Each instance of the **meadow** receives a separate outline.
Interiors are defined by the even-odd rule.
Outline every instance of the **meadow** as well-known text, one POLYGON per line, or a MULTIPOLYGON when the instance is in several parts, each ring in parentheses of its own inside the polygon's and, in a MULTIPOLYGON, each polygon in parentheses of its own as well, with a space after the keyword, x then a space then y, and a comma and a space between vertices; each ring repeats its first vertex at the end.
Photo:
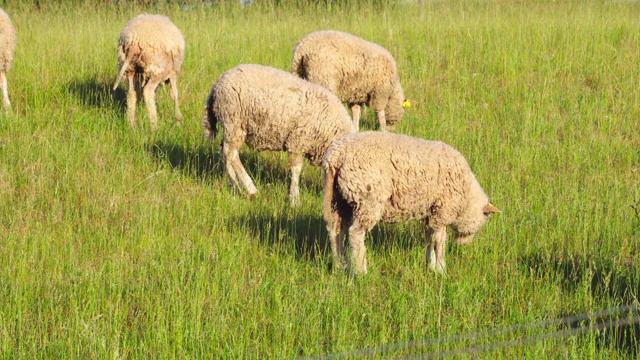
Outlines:
MULTIPOLYGON (((458 357, 503 359, 524 358, 623 359, 640 357, 640 326, 608 327, 571 336, 542 336, 567 326, 526 329, 504 334, 491 331, 636 303, 640 287, 640 131, 640 4, 632 1, 436 1, 419 4, 373 1, 257 2, 244 8, 235 2, 133 5, 122 2, 10 2, 4 5, 19 34, 18 48, 8 77, 12 111, 0 117, 0 359, 198 358, 275 359, 306 357, 427 357, 467 348, 458 357), (333 270, 321 210, 323 178, 321 168, 303 167, 300 207, 288 207, 288 175, 286 153, 257 153, 245 147, 240 156, 260 192, 255 200, 229 187, 220 162, 219 143, 204 140, 201 123, 206 96, 219 74, 241 63, 258 63, 289 70, 293 45, 306 34, 319 29, 344 30, 382 45, 395 55, 406 97, 417 101, 396 127, 396 132, 448 143, 463 152, 483 188, 502 213, 493 216, 468 247, 448 242, 446 277, 427 270, 424 234, 418 223, 378 225, 367 237, 369 274, 355 279, 333 270), (139 106, 136 128, 128 126, 125 114, 126 84, 111 90, 117 74, 116 46, 120 31, 129 19, 142 12, 166 14, 183 31, 187 44, 185 63, 178 80, 184 124, 176 126, 167 85, 157 91, 158 131, 152 133, 144 105, 139 106), (466 334, 485 335, 454 342, 423 341, 466 334), (539 336, 541 341, 523 341, 495 348, 490 345, 539 336)), ((360 128, 377 129, 374 113, 367 110, 360 128)), ((597 318, 570 325, 596 323, 597 318)))

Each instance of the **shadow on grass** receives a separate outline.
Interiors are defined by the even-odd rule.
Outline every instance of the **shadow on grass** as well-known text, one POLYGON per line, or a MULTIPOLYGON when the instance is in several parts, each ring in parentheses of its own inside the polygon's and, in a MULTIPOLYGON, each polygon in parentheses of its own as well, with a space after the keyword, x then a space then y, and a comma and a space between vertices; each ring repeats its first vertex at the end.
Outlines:
MULTIPOLYGON (((254 237, 261 243, 267 245, 276 251, 286 252, 293 242, 297 259, 304 261, 310 261, 319 257, 328 261, 328 271, 332 271, 333 262, 325 223, 320 208, 314 209, 312 213, 306 213, 307 209, 292 209, 286 205, 278 214, 272 214, 273 209, 259 208, 255 210, 231 220, 231 221, 244 224, 254 237)), ((386 224, 382 226, 376 226, 368 235, 366 245, 369 250, 380 248, 386 252, 388 247, 396 247, 404 250, 416 247, 424 248, 423 238, 416 238, 410 235, 403 229, 391 224, 386 224)), ((348 251, 348 238, 346 245, 348 251)))
MULTIPOLYGON (((637 304, 637 297, 640 292, 640 274, 637 269, 631 266, 624 268, 613 265, 612 261, 604 261, 588 263, 578 257, 567 257, 549 258, 540 254, 532 254, 520 259, 526 266, 528 274, 536 278, 546 278, 551 277, 557 279, 563 289, 568 292, 581 291, 579 287, 587 285, 592 297, 612 299, 614 303, 629 304, 637 304)), ((598 346, 602 348, 614 348, 634 358, 640 355, 640 324, 614 325, 598 332, 598 346)), ((607 321, 618 319, 625 320, 627 316, 623 316, 612 319, 591 319, 591 325, 603 324, 607 321)), ((587 325, 583 322, 576 322, 564 324, 573 328, 587 325)), ((640 316, 640 312, 636 309, 635 314, 627 314, 631 316, 640 316)))
POLYGON ((206 179, 211 178, 218 179, 223 175, 219 160, 219 153, 214 146, 207 146, 188 148, 182 145, 162 142, 157 142, 152 144, 147 145, 146 149, 156 161, 160 163, 167 162, 172 168, 180 171, 189 176, 200 179, 206 179))
POLYGON ((245 224, 255 237, 262 243, 276 250, 286 248, 290 246, 291 241, 293 241, 297 258, 306 261, 316 259, 318 256, 325 257, 329 256, 328 237, 324 222, 321 216, 316 216, 308 214, 296 214, 297 210, 289 208, 283 210, 281 214, 277 215, 271 215, 265 214, 261 211, 250 212, 244 216, 231 220, 245 224))
MULTIPOLYGON (((211 145, 192 148, 188 148, 184 145, 159 141, 147 146, 147 151, 159 162, 167 162, 175 169, 197 178, 205 178, 209 177, 217 179, 226 177, 226 172, 221 162, 220 141, 216 140, 209 143, 211 145)), ((272 183, 284 183, 287 189, 290 182, 290 177, 286 153, 281 157, 274 153, 264 152, 260 153, 244 147, 240 153, 240 159, 247 172, 256 184, 259 192, 266 191, 266 187, 261 185, 272 183)), ((316 194, 321 194, 323 187, 322 181, 318 181, 304 172, 310 172, 312 166, 306 163, 303 168, 302 174, 300 179, 301 191, 310 191, 316 194)))
POLYGON ((123 115, 126 110, 126 92, 122 87, 118 87, 115 91, 112 90, 113 84, 113 79, 107 79, 105 75, 104 77, 85 79, 75 79, 67 84, 70 93, 82 102, 83 106, 90 108, 115 108, 123 115))

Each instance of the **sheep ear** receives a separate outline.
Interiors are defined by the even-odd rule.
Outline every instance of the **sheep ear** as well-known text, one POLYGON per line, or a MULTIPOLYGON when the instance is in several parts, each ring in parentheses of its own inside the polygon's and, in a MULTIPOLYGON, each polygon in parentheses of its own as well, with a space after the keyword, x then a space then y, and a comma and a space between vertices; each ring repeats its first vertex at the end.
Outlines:
POLYGON ((484 214, 488 214, 502 212, 490 203, 486 205, 485 205, 482 210, 484 214))

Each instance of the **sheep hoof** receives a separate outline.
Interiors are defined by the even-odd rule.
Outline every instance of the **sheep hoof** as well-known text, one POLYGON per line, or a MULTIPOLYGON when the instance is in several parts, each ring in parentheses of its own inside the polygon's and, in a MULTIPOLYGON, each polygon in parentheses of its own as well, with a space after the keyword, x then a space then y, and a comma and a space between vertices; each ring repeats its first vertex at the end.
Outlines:
POLYGON ((433 271, 439 274, 444 275, 445 271, 445 265, 446 264, 437 262, 438 263, 431 263, 429 264, 429 268, 433 271))

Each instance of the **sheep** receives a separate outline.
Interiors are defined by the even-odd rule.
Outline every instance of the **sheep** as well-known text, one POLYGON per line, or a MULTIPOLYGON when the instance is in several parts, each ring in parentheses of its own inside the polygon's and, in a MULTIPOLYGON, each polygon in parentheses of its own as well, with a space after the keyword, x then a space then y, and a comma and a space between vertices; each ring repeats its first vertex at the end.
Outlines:
POLYGON ((127 98, 127 118, 130 125, 135 126, 135 117, 137 101, 137 90, 141 88, 153 131, 157 129, 157 117, 155 99, 155 93, 159 84, 168 81, 171 87, 170 94, 174 102, 175 114, 178 124, 182 123, 183 117, 179 108, 177 82, 177 77, 184 59, 185 41, 181 32, 171 21, 168 17, 161 15, 141 14, 129 21, 121 31, 117 50, 118 54, 119 72, 113 90, 115 91, 123 77, 127 77, 129 84, 127 98))
POLYGON ((17 36, 16 31, 7 13, 2 9, 0 9, 0 88, 2 89, 3 101, 3 108, 6 112, 10 110, 11 104, 8 95, 8 87, 6 74, 10 69, 16 48, 17 44, 17 36))
POLYGON ((296 205, 299 197, 299 179, 304 155, 314 167, 319 165, 326 150, 332 141, 339 136, 355 132, 349 114, 338 98, 328 90, 319 85, 304 80, 282 70, 255 64, 242 64, 223 73, 213 86, 206 102, 205 113, 202 125, 206 137, 211 140, 217 135, 217 123, 220 122, 224 133, 221 148, 222 157, 231 184, 240 187, 239 181, 252 198, 257 194, 257 189, 240 161, 238 153, 243 143, 256 150, 288 151, 291 179, 289 195, 291 205, 296 205))
POLYGON ((450 226, 455 230, 458 244, 469 244, 473 239, 474 235, 484 224, 491 213, 500 212, 489 201, 469 167, 468 163, 458 151, 443 143, 390 133, 369 131, 337 138, 328 149, 322 162, 325 178, 323 206, 323 215, 328 231, 336 269, 348 269, 351 274, 367 274, 366 251, 364 244, 365 235, 379 222, 392 222, 414 220, 421 220, 424 224, 428 241, 426 252, 430 269, 443 274, 445 267, 446 226, 450 226), (345 231, 348 227, 350 259, 346 259, 344 244, 345 231))
POLYGON ((362 105, 366 105, 374 109, 380 124, 380 129, 385 132, 388 127, 391 132, 403 115, 404 109, 412 104, 404 98, 403 90, 398 77, 396 62, 390 52, 381 46, 348 33, 329 30, 324 30, 311 33, 302 38, 296 45, 293 52, 292 67, 291 72, 300 77, 324 86, 336 94, 342 101, 347 103, 352 112, 353 122, 358 129, 362 105))

